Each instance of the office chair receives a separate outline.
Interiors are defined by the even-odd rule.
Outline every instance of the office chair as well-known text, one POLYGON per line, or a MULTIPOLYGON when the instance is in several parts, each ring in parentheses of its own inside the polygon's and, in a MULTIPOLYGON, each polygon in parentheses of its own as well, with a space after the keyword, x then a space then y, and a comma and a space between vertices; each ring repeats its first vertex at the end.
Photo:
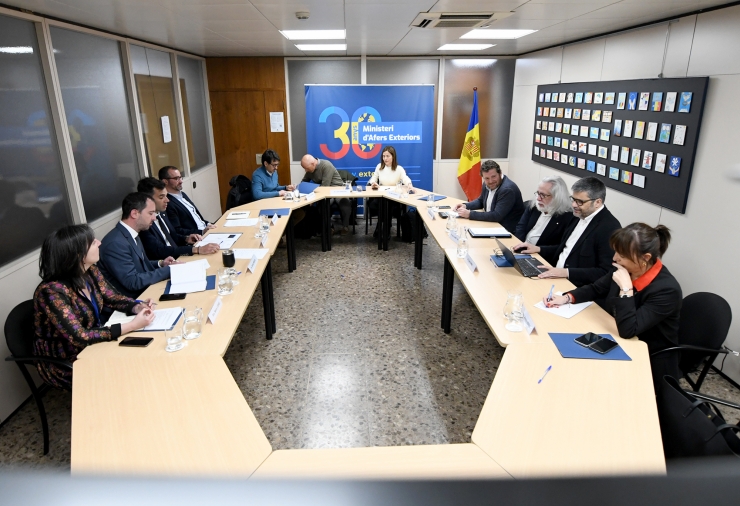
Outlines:
POLYGON ((33 379, 26 366, 36 367, 36 362, 42 361, 56 364, 72 371, 72 365, 67 361, 50 357, 44 357, 34 356, 33 342, 35 337, 34 330, 34 309, 32 300, 27 300, 16 306, 9 314, 5 323, 4 329, 7 345, 11 355, 4 360, 16 362, 30 389, 37 406, 41 420, 43 433, 44 456, 49 452, 49 435, 48 424, 42 397, 51 386, 45 383, 37 388, 33 379))
POLYGON ((695 392, 699 391, 702 384, 713 363, 719 354, 728 354, 729 350, 722 347, 728 333, 732 319, 732 314, 730 306, 727 301, 718 295, 707 292, 698 292, 684 297, 680 315, 679 346, 668 348, 652 354, 651 357, 668 351, 681 350, 679 366, 683 376, 695 392), (701 369, 696 381, 692 380, 688 374, 701 369))

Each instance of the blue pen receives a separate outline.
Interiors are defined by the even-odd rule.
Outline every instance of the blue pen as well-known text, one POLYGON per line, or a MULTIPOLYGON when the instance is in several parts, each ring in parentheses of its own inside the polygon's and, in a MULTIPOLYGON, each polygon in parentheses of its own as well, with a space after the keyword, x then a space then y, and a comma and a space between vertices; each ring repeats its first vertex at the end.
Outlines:
POLYGON ((548 301, 551 301, 553 297, 554 283, 551 287, 551 289, 548 296, 548 301))
MULTIPOLYGON (((146 304, 146 301, 136 299, 135 301, 138 305, 138 303, 146 304)), ((157 304, 153 302, 150 302, 150 306, 156 306, 157 304)))
POLYGON ((552 368, 552 365, 550 365, 545 371, 541 378, 538 380, 537 384, 539 384, 543 381, 545 377, 549 372, 552 368))

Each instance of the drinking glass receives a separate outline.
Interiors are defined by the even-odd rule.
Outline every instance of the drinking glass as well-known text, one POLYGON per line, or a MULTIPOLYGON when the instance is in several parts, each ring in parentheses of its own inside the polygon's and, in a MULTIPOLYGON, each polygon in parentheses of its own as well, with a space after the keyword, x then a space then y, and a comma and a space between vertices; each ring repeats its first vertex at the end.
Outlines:
POLYGON ((239 283, 238 279, 239 271, 238 271, 234 268, 230 268, 229 267, 228 272, 232 280, 232 286, 237 286, 239 283))
POLYGON ((262 215, 259 223, 260 227, 260 233, 263 234, 259 237, 262 237, 270 231, 270 219, 267 215, 262 215))
POLYGON ((454 230, 455 232, 457 229, 457 220, 456 222, 457 217, 456 213, 448 212, 448 219, 446 224, 446 228, 448 232, 448 233, 454 230))
POLYGON ((185 344, 182 339, 182 325, 176 325, 170 330, 166 330, 165 335, 167 343, 165 350, 168 352, 173 352, 178 351, 183 348, 185 344))
POLYGON ((460 225, 457 230, 458 237, 457 254, 457 258, 465 258, 468 253, 468 241, 467 234, 464 227, 460 225))
POLYGON ((521 319, 523 318, 523 312, 522 308, 523 304, 523 298, 521 292, 507 292, 507 303, 504 310, 505 315, 507 316, 508 322, 505 326, 506 329, 512 332, 519 332, 523 330, 521 323, 521 319))
POLYGON ((217 275, 218 293, 220 295, 230 295, 233 291, 233 284, 231 276, 229 273, 227 268, 218 269, 217 275))
POLYGON ((198 307, 193 307, 185 311, 182 334, 185 340, 190 340, 198 338, 201 334, 202 328, 202 320, 203 316, 202 309, 198 307))

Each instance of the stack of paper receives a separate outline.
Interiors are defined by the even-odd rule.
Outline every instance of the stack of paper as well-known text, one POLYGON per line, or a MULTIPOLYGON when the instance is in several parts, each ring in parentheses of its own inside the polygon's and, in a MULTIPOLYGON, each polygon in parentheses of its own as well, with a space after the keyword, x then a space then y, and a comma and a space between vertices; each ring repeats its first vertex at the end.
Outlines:
POLYGON ((226 219, 229 220, 241 219, 245 219, 249 217, 250 213, 250 211, 234 211, 229 214, 226 219))
POLYGON ((180 264, 174 264, 170 266, 171 287, 169 293, 173 294, 190 293, 205 291, 207 286, 206 275, 206 266, 200 262, 191 262, 180 264))
POLYGON ((585 309, 590 306, 593 302, 587 302, 572 304, 567 304, 557 307, 546 307, 542 301, 540 301, 534 305, 540 309, 567 319, 571 318, 585 309))
POLYGON ((228 233, 210 233, 199 242, 195 246, 203 246, 207 244, 218 244, 220 249, 230 249, 242 234, 240 233, 226 234, 228 233))
MULTIPOLYGON (((172 329, 182 313, 183 307, 176 307, 172 308, 154 310, 154 319, 151 324, 139 331, 160 331, 172 329)), ((122 324, 130 322, 136 317, 134 315, 128 316, 123 313, 115 310, 104 326, 110 327, 115 324, 122 324)))
POLYGON ((505 228, 501 227, 486 228, 480 227, 469 227, 468 230, 472 237, 509 237, 512 235, 505 228))
POLYGON ((247 227, 256 226, 259 220, 254 218, 250 219, 246 218, 247 219, 227 219, 223 226, 228 227, 247 227))

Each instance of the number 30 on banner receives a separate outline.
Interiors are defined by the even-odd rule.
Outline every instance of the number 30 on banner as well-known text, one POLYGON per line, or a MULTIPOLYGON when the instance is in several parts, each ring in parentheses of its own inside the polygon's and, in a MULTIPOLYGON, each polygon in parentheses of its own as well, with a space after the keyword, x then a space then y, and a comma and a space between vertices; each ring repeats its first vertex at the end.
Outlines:
POLYGON ((349 118, 346 112, 338 107, 332 106, 324 109, 319 118, 319 123, 325 123, 330 116, 335 115, 339 116, 342 122, 339 128, 334 131, 334 138, 341 141, 342 147, 337 151, 331 151, 326 143, 321 143, 320 148, 323 155, 330 159, 337 160, 342 158, 348 154, 351 145, 354 153, 359 157, 365 159, 369 159, 378 155, 382 146, 380 143, 372 144, 359 144, 357 133, 358 128, 357 124, 361 122, 381 122, 380 115, 377 110, 368 106, 364 106, 356 110, 353 115, 352 128, 352 139, 351 143, 348 133, 350 126, 349 118))

